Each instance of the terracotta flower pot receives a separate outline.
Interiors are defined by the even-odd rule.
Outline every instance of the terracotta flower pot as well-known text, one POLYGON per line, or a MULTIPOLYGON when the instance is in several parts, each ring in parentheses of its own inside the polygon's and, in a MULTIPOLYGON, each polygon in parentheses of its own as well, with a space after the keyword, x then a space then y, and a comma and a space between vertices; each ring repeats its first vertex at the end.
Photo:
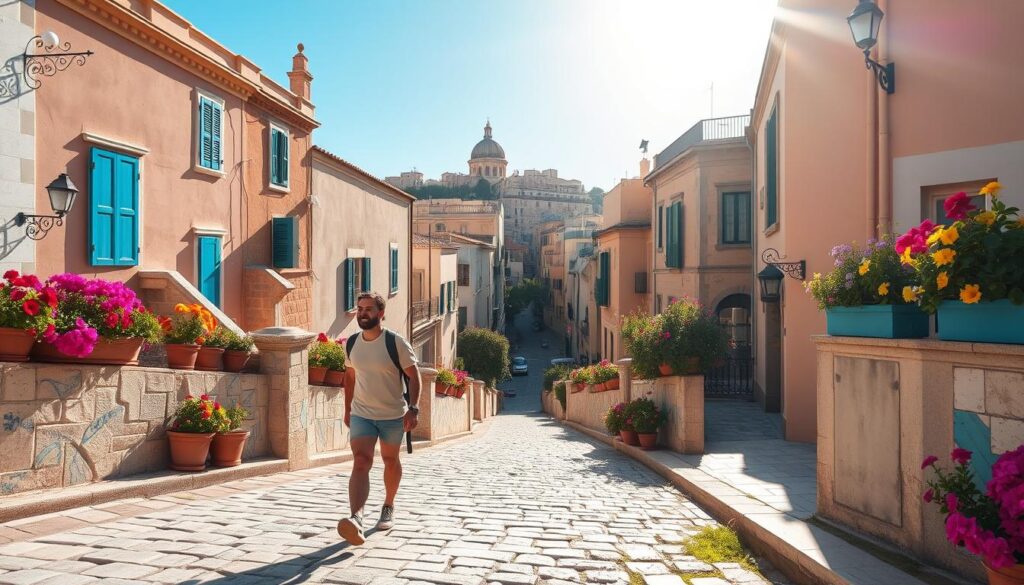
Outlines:
POLYGON ((170 469, 181 471, 203 471, 206 466, 206 462, 210 449, 210 445, 215 433, 187 433, 167 430, 167 435, 170 447, 171 459, 170 469))
POLYGON ((657 433, 637 433, 639 444, 643 449, 648 450, 656 448, 657 440, 657 433))
POLYGON ((456 398, 463 398, 466 392, 466 388, 463 386, 461 386, 456 389, 456 398))
POLYGON ((234 350, 227 350, 224 354, 224 370, 228 372, 241 372, 245 367, 250 357, 250 353, 246 351, 234 350))
POLYGON ((661 376, 673 376, 673 370, 671 366, 667 364, 663 363, 658 366, 658 369, 661 376))
POLYGON ((591 392, 593 393, 597 393, 604 392, 606 389, 605 385, 602 381, 602 383, 596 383, 591 385, 591 392))
POLYGON ((446 389, 445 394, 448 396, 452 396, 452 397, 456 396, 457 392, 457 387, 455 386, 447 386, 446 389))
POLYGON ((1009 567, 996 569, 989 567, 985 562, 985 567, 988 577, 989 585, 1024 585, 1024 565, 1019 564, 1009 567))
POLYGON ((206 347, 204 346, 200 348, 196 361, 194 369, 202 371, 222 371, 223 367, 223 357, 225 352, 224 348, 206 347))
POLYGON ((337 370, 327 370, 324 381, 327 386, 336 387, 343 387, 344 384, 345 372, 337 370))
POLYGON ((35 337, 23 329, 4 327, 0 327, 0 361, 15 362, 23 362, 28 361, 30 353, 35 342, 35 337))
POLYGON ((573 385, 573 389, 572 393, 577 393, 582 392, 586 389, 586 384, 581 383, 577 383, 573 385))
POLYGON ((216 433, 213 438, 210 448, 210 454, 213 465, 220 467, 230 467, 240 465, 243 451, 245 443, 249 435, 249 431, 238 430, 222 433, 216 433))
POLYGON ((435 394, 442 396, 446 395, 447 390, 447 386, 441 382, 435 382, 435 394))
POLYGON ((190 370, 194 370, 200 349, 200 346, 196 344, 165 344, 165 348, 167 356, 168 367, 173 369, 190 370))
POLYGON ((139 356, 144 342, 143 338, 132 338, 112 339, 100 338, 97 342, 92 353, 87 356, 81 357, 70 356, 61 352, 53 345, 44 341, 33 345, 31 353, 33 360, 54 363, 88 364, 99 365, 137 365, 139 356))
POLYGON ((617 377, 606 381, 605 386, 606 390, 619 390, 620 386, 619 378, 617 377))
POLYGON ((620 430, 620 437, 625 444, 633 446, 639 446, 640 444, 638 436, 636 432, 631 430, 620 430))
POLYGON ((325 382, 325 378, 328 371, 326 367, 310 366, 308 369, 308 383, 315 385, 323 385, 325 382))

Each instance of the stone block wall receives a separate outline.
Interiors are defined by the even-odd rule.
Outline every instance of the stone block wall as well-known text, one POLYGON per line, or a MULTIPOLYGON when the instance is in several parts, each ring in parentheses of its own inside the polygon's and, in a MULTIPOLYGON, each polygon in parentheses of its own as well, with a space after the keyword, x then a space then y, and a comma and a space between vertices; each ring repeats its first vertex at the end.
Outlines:
POLYGON ((954 440, 957 446, 970 450, 974 454, 971 463, 975 478, 981 489, 991 478, 991 466, 1001 454, 1015 449, 1024 443, 1024 372, 1019 371, 953 366, 954 388, 954 440))
POLYGON ((695 376, 672 376, 659 378, 652 380, 632 380, 631 385, 630 400, 646 396, 667 413, 667 421, 659 431, 659 444, 681 453, 699 454, 704 452, 704 378, 700 375, 695 376))
POLYGON ((185 395, 209 394, 225 405, 242 404, 250 413, 243 427, 251 431, 244 457, 262 456, 270 452, 266 424, 268 409, 268 388, 265 377, 254 374, 211 373, 176 371, 159 368, 70 366, 27 363, 0 366, 0 454, 0 496, 35 489, 72 486, 101 480, 166 469, 169 455, 164 424, 185 395))
POLYGON ((567 392, 566 407, 566 419, 602 433, 607 431, 604 422, 605 415, 610 408, 616 404, 627 400, 627 390, 622 388, 616 390, 600 392, 591 392, 592 385, 586 390, 577 393, 567 392))
POLYGON ((309 436, 310 440, 310 453, 321 454, 336 452, 343 452, 348 449, 350 436, 349 430, 343 423, 345 392, 343 388, 309 385, 313 429, 309 436))

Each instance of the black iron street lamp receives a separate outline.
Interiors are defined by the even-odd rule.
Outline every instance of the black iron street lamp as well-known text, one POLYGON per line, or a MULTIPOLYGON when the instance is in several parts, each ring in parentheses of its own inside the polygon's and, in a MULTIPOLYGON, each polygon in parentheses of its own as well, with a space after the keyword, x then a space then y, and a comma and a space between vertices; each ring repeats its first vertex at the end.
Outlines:
POLYGON ((62 174, 47 186, 51 207, 55 215, 37 215, 18 213, 15 217, 15 224, 20 227, 26 225, 26 236, 34 240, 41 240, 53 226, 63 226, 63 217, 71 211, 78 193, 77 188, 66 173, 62 174))
POLYGON ((870 58, 870 51, 877 43, 880 25, 885 14, 873 0, 859 0, 858 4, 847 19, 856 46, 864 52, 866 68, 873 70, 880 85, 888 94, 893 94, 895 90, 895 68, 893 63, 882 65, 870 58))
POLYGON ((786 274, 798 280, 804 280, 806 269, 806 260, 787 262, 782 260, 778 251, 772 248, 767 248, 762 254, 762 262, 767 266, 757 274, 761 285, 761 300, 765 302, 778 302, 780 297, 781 282, 786 274))

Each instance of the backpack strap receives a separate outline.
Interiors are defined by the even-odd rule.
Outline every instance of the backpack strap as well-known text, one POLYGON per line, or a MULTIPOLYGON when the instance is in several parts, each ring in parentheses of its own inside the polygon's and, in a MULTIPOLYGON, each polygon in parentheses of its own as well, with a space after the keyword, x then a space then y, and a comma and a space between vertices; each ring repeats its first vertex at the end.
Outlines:
POLYGON ((346 358, 351 355, 352 350, 356 341, 362 334, 358 332, 354 334, 349 336, 346 341, 346 358))
POLYGON ((385 330, 385 345, 390 358, 401 376, 403 383, 407 388, 408 381, 408 377, 401 366, 400 360, 398 355, 396 334, 390 330, 385 330))

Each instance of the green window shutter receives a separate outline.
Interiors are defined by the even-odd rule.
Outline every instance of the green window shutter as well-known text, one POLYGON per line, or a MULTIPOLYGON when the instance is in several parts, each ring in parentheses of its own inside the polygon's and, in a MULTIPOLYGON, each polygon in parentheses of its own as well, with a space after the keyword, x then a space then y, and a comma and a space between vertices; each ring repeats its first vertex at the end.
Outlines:
POLYGON ((682 263, 683 242, 682 239, 682 223, 683 211, 681 202, 676 202, 669 207, 667 215, 668 222, 667 233, 666 266, 673 268, 682 268, 682 263))
POLYGON ((447 311, 446 304, 446 284, 442 284, 440 289, 438 307, 438 313, 443 314, 447 311))
POLYGON ((600 306, 610 306, 610 252, 602 252, 600 255, 600 260, 599 264, 600 274, 597 287, 598 297, 597 301, 600 306))
POLYGON ((344 301, 345 311, 352 311, 355 307, 355 300, 356 296, 355 287, 355 259, 351 258, 345 259, 345 273, 346 283, 344 301))
POLYGON ((663 215, 664 209, 663 205, 658 207, 657 222, 657 246, 659 249, 663 248, 663 215))
POLYGON ((297 223, 295 217, 277 217, 272 219, 272 245, 273 267, 278 268, 293 268, 297 267, 298 248, 297 243, 297 223))
POLYGON ((766 124, 765 140, 766 190, 766 227, 770 227, 778 223, 778 161, 777 150, 778 146, 777 125, 777 108, 772 113, 766 124))
POLYGON ((280 137, 278 132, 271 127, 270 132, 270 144, 269 148, 270 152, 270 178, 272 184, 279 185, 281 182, 278 171, 279 167, 279 141, 280 137))
POLYGON ((675 267, 676 234, 674 217, 676 211, 675 204, 670 204, 666 211, 666 233, 665 264, 666 267, 675 267))
POLYGON ((362 259, 363 264, 362 268, 363 272, 362 277, 362 291, 372 291, 371 264, 371 258, 367 257, 362 259))
POLYGON ((289 185, 289 160, 290 146, 288 133, 278 132, 278 146, 279 150, 278 157, 278 177, 280 181, 280 185, 285 186, 289 185))
POLYGON ((390 281, 390 289, 392 293, 396 292, 398 290, 399 276, 399 268, 398 264, 399 252, 397 248, 392 248, 390 256, 390 270, 391 274, 390 281))

